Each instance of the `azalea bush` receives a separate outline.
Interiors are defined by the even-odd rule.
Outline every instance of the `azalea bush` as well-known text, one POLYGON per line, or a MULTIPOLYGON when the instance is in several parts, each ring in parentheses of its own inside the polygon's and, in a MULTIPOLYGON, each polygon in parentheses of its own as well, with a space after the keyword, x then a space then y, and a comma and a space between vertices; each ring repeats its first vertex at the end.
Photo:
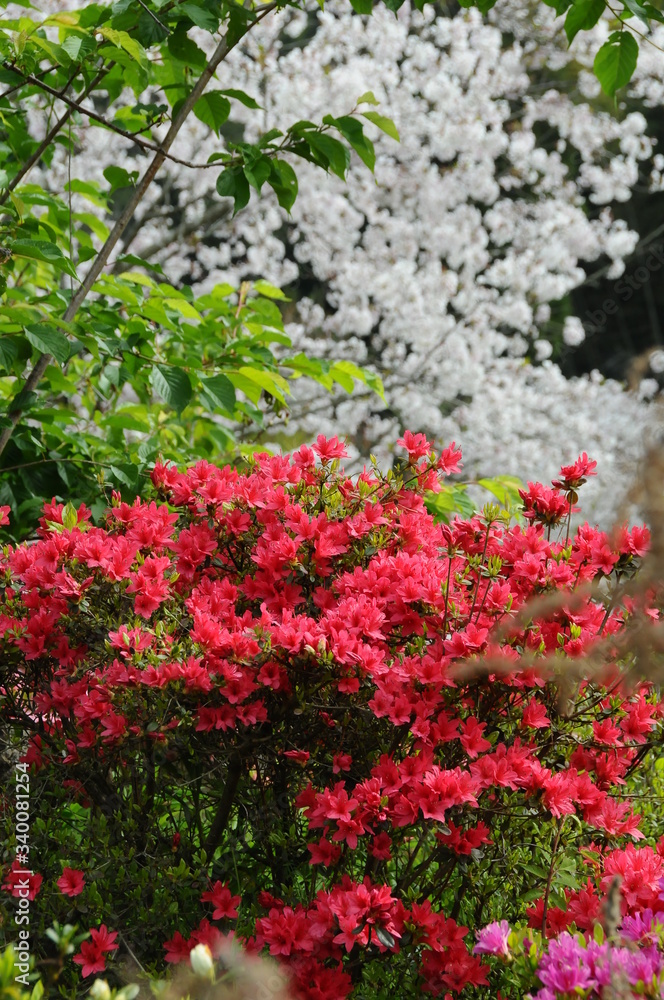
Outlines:
POLYGON ((204 944, 213 952, 231 935, 250 952, 270 954, 287 970, 295 997, 317 1000, 453 994, 476 989, 488 996, 503 967, 478 930, 501 921, 533 926, 532 935, 593 933, 608 880, 621 876, 624 906, 656 909, 663 862, 657 848, 657 811, 638 814, 629 795, 654 780, 663 711, 655 685, 637 680, 639 652, 657 632, 658 594, 654 581, 635 587, 635 573, 648 550, 649 530, 624 527, 611 536, 578 520, 578 493, 596 466, 585 453, 548 486, 531 482, 521 491, 519 515, 494 502, 471 516, 452 516, 444 477, 459 472, 461 453, 454 444, 436 454, 424 435, 407 433, 398 443, 405 455, 399 475, 368 468, 352 479, 343 472, 344 444, 324 437, 290 455, 257 455, 242 469, 201 462, 183 472, 158 461, 151 474, 153 493, 129 505, 117 496, 98 527, 85 506, 46 504, 34 541, 4 548, 1 561, 0 658, 4 766, 29 774, 30 841, 14 836, 12 788, 4 782, 2 917, 9 928, 20 884, 29 883, 34 964, 54 993, 82 997, 100 972, 120 986, 123 960, 157 976, 204 944))

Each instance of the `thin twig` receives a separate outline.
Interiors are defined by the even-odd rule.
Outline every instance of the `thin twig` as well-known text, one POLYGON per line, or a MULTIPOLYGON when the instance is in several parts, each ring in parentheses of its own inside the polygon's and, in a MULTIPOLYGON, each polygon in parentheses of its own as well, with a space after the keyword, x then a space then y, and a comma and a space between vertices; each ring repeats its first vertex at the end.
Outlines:
MULTIPOLYGON (((41 158, 43 154, 52 144, 55 137, 67 123, 73 113, 74 107, 68 106, 67 111, 48 132, 33 154, 25 161, 18 172, 9 183, 6 188, 0 195, 0 205, 4 204, 8 198, 10 193, 41 158)), ((104 65, 98 72, 78 100, 84 100, 109 70, 113 64, 108 66, 104 65)))
POLYGON ((547 881, 543 904, 542 931, 543 936, 546 937, 546 919, 554 868, 555 856, 558 848, 565 817, 561 816, 552 849, 551 861, 547 881))
POLYGON ((218 163, 194 163, 175 156, 167 152, 168 146, 165 139, 162 145, 140 138, 140 134, 127 131, 96 112, 82 106, 31 75, 26 73, 24 79, 60 100, 72 109, 77 111, 111 131, 135 143, 144 149, 159 154, 171 161, 192 169, 208 169, 212 167, 218 167, 218 163))
POLYGON ((172 32, 163 24, 153 11, 152 12, 142 0, 136 0, 139 4, 145 11, 156 23, 160 27, 168 34, 172 32))

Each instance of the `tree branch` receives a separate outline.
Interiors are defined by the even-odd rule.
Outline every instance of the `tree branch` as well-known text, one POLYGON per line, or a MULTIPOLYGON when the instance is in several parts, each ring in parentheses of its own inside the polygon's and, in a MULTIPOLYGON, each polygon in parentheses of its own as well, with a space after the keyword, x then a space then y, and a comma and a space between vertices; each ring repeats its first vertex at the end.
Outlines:
POLYGON ((237 755, 229 762, 226 781, 218 809, 205 841, 204 848, 208 857, 212 857, 228 821, 242 771, 241 759, 237 755))
POLYGON ((192 169, 207 169, 217 166, 216 162, 208 163, 194 163, 175 156, 167 152, 166 138, 161 145, 145 139, 140 138, 139 133, 132 133, 111 122, 93 110, 82 107, 79 103, 72 100, 31 75, 26 74, 24 78, 26 82, 31 83, 65 103, 72 111, 76 110, 93 121, 127 139, 135 143, 145 150, 157 153, 161 153, 169 160, 192 169))
MULTIPOLYGON (((132 196, 91 266, 83 282, 71 301, 63 317, 66 323, 73 319, 106 265, 115 246, 133 217, 168 154, 169 150, 182 126, 221 63, 244 36, 270 12, 277 7, 276 1, 264 6, 260 16, 250 23, 230 47, 224 35, 207 65, 173 121, 158 151, 136 187, 132 196)), ((41 354, 25 382, 23 389, 26 394, 35 390, 53 358, 50 354, 41 354)), ((9 425, 3 428, 0 434, 0 456, 4 450, 22 414, 22 408, 8 413, 9 425)))

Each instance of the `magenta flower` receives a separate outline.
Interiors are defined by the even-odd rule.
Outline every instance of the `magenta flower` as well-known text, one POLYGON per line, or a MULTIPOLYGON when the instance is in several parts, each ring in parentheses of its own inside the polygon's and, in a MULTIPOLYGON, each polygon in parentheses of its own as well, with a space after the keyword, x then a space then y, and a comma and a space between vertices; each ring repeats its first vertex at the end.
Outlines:
POLYGON ((588 957, 586 951, 573 936, 566 932, 559 936, 557 940, 551 941, 548 954, 542 957, 537 973, 542 983, 552 990, 562 993, 574 992, 578 987, 584 989, 595 984, 587 961, 588 957))
POLYGON ((502 920, 499 922, 494 922, 477 932, 478 941, 473 950, 473 954, 508 955, 509 953, 508 941, 511 930, 507 920, 502 920))

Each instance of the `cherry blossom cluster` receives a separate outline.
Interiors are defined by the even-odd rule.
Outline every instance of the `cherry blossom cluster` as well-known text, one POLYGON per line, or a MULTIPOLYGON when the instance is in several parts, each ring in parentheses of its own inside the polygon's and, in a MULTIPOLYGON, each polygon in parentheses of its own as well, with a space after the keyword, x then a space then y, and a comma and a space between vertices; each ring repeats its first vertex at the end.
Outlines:
MULTIPOLYGON (((454 443, 436 455, 425 435, 406 432, 397 443, 405 458, 399 477, 368 468, 352 478, 339 466, 347 448, 335 435, 286 455, 258 454, 244 468, 200 462, 184 472, 158 462, 152 473, 153 494, 130 505, 116 496, 100 527, 92 523, 89 509, 46 503, 35 541, 4 549, 0 558, 0 689, 5 717, 20 727, 37 794, 49 809, 49 832, 36 850, 30 891, 43 893, 42 919, 79 920, 94 899, 95 926, 75 957, 84 977, 103 970, 118 933, 140 961, 184 961, 198 944, 214 949, 231 933, 251 951, 266 951, 286 966, 300 1000, 338 1000, 373 982, 378 967, 415 990, 440 995, 488 983, 489 966, 473 948, 479 917, 468 885, 487 886, 508 837, 556 835, 573 828, 581 846, 601 846, 603 878, 569 894, 565 911, 545 891, 527 915, 518 888, 480 903, 496 919, 526 918, 557 930, 591 927, 607 880, 620 873, 627 904, 652 907, 664 864, 638 814, 620 793, 660 737, 664 708, 652 684, 624 685, 622 633, 640 612, 646 627, 658 618, 657 594, 622 596, 615 583, 634 574, 649 545, 648 529, 628 526, 611 535, 585 523, 572 532, 570 517, 597 463, 584 454, 561 470, 549 488, 532 482, 522 491, 523 517, 515 523, 496 505, 446 524, 430 515, 426 504, 460 468, 461 453, 454 443), (602 674, 578 682, 562 712, 556 671, 593 656, 602 660, 602 674), (54 831, 80 822, 86 819, 53 856, 54 831), (530 601, 546 598, 546 606, 529 612, 530 601)), ((2 888, 14 895, 20 871, 6 869, 2 888)), ((513 878, 533 882, 526 854, 513 878)))

